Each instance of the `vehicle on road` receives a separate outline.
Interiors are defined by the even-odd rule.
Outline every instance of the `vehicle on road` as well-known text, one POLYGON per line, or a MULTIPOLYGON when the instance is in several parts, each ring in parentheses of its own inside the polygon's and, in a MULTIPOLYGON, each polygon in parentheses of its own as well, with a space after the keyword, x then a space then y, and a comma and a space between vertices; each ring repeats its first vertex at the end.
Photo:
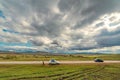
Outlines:
POLYGON ((98 62, 105 62, 101 59, 96 59, 93 61, 98 62))
POLYGON ((54 60, 56 59, 52 59, 49 61, 49 65, 59 65, 60 63, 61 62, 54 60))

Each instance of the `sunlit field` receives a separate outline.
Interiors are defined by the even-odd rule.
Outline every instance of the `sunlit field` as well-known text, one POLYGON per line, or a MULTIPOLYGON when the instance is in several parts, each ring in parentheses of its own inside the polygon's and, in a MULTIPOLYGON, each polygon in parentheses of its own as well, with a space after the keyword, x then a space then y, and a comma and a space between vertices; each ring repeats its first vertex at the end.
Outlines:
POLYGON ((73 61, 78 60, 94 60, 96 58, 100 58, 104 60, 120 60, 120 54, 71 54, 57 55, 51 55, 45 54, 47 55, 35 54, 22 54, 8 53, 10 54, 5 53, 1 53, 0 56, 0 61, 42 61, 40 60, 44 61, 42 60, 46 61, 52 59, 52 58, 60 61, 63 60, 75 60, 73 61))
POLYGON ((39 65, 40 64, 36 65, 0 65, 0 80, 119 80, 120 78, 120 70, 119 72, 120 68, 120 64, 106 64, 100 63, 102 64, 92 64, 94 65, 88 64, 84 64, 68 65, 39 65))

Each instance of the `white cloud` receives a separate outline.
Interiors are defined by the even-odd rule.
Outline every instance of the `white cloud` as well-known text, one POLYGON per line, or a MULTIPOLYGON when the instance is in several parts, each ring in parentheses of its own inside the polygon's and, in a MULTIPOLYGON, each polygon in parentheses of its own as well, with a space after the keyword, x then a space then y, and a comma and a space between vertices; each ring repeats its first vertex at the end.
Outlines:
POLYGON ((32 47, 35 47, 39 49, 53 49, 64 50, 64 49, 68 50, 72 49, 83 50, 88 50, 92 49, 108 47, 119 46, 119 41, 120 23, 119 25, 120 19, 120 9, 118 8, 120 4, 120 1, 116 0, 75 0, 25 0, 18 0, 20 1, 12 0, 0 0, 0 10, 3 11, 3 12, 6 17, 6 19, 4 19, 0 18, 0 23, 1 21, 0 28, 0 40, 4 42, 26 42, 30 41, 34 46, 32 47), (3 29, 9 30, 14 32, 15 33, 5 32, 3 30, 3 29), (108 42, 104 43, 105 40, 110 40, 108 42))

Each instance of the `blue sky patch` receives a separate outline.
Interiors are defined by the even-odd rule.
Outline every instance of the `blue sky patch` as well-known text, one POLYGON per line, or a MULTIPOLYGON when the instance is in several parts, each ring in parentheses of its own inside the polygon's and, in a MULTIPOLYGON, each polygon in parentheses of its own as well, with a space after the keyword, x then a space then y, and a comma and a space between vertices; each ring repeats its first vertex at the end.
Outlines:
POLYGON ((0 9, 0 17, 5 18, 5 17, 2 11, 0 9))
POLYGON ((31 47, 33 45, 29 42, 25 43, 17 42, 0 42, 0 46, 22 46, 31 47))
POLYGON ((3 32, 6 32, 18 34, 18 33, 20 33, 13 30, 3 29, 2 28, 3 32))

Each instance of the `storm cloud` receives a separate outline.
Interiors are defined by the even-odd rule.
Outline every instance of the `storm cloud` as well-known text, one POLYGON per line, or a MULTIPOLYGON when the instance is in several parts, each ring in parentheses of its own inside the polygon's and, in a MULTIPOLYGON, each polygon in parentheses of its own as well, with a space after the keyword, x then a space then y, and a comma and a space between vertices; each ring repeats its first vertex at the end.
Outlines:
MULTIPOLYGON (((32 47, 34 47, 39 50, 39 49, 46 50, 55 50, 62 51, 66 50, 69 51, 73 51, 77 50, 79 51, 86 50, 90 50, 97 49, 98 50, 102 48, 106 48, 110 49, 110 47, 115 47, 115 46, 119 47, 120 45, 119 40, 120 42, 120 7, 120 0, 0 0, 0 42, 8 43, 13 42, 21 43, 25 43, 29 42, 30 43, 32 47)), ((21 45, 16 45, 19 46, 21 45)))

